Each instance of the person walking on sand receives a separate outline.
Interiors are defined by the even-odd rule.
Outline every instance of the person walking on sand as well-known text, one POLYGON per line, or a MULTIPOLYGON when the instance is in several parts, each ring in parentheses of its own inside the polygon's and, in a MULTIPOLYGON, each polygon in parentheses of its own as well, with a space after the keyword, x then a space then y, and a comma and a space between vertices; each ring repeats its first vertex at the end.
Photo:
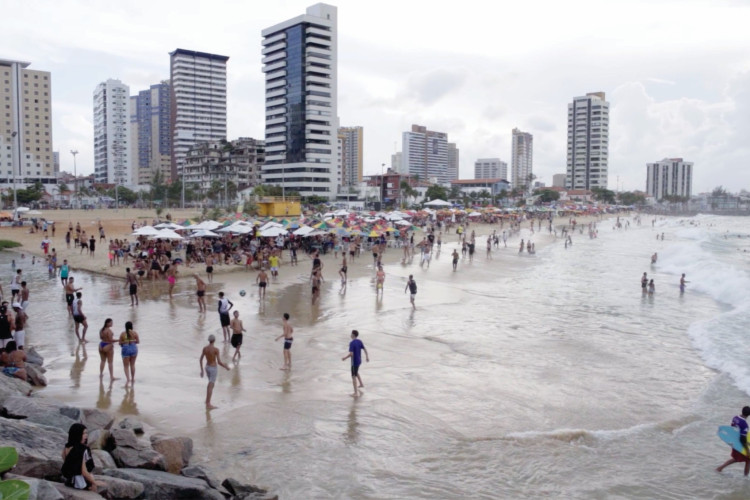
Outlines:
POLYGON ((218 310, 220 317, 220 321, 224 338, 224 342, 228 342, 230 338, 230 320, 229 311, 233 308, 233 303, 224 297, 224 292, 219 292, 218 310))
POLYGON ((86 343, 85 336, 88 328, 87 319, 82 310, 83 303, 82 302, 82 292, 76 292, 76 297, 72 304, 72 314, 75 324, 75 333, 80 343, 86 343), (79 335, 79 325, 83 325, 83 330, 81 335, 79 335))
POLYGON ((62 265, 60 269, 60 276, 62 285, 64 286, 67 284, 69 276, 70 268, 67 259, 64 259, 62 265))
POLYGON ((384 287, 384 281, 386 276, 382 266, 379 266, 376 275, 376 295, 378 294, 382 295, 384 287))
POLYGON ((349 353, 341 359, 343 361, 351 357, 351 370, 352 382, 354 390, 352 397, 359 397, 363 392, 359 389, 364 387, 361 377, 359 374, 359 368, 361 364, 361 352, 364 351, 366 357, 366 361, 369 362, 369 355, 362 341, 358 338, 359 332, 356 330, 352 330, 351 335, 351 340, 349 344, 349 353))
MULTIPOLYGON (((746 406, 742 408, 741 416, 739 415, 734 417, 731 422, 731 426, 735 428, 739 431, 739 438, 740 442, 744 447, 747 454, 748 452, 747 436, 749 427, 748 424, 747 419, 750 415, 750 406, 746 406)), ((731 451, 731 458, 717 468, 717 472, 722 472, 724 468, 735 463, 744 463, 744 475, 747 476, 750 474, 750 456, 746 456, 732 448, 731 451)))
POLYGON ((203 360, 206 359, 205 373, 208 379, 205 405, 207 410, 211 410, 217 408, 211 404, 212 395, 218 372, 218 366, 222 366, 229 371, 229 367, 221 361, 219 349, 215 347, 215 337, 212 333, 208 338, 209 344, 203 348, 199 361, 201 370, 200 373, 202 379, 204 375, 204 369, 203 360))
POLYGON ((232 347, 236 348, 233 356, 232 361, 239 360, 241 357, 240 348, 243 342, 243 334, 246 330, 244 329, 242 321, 239 318, 239 313, 236 309, 233 313, 233 318, 230 325, 232 332, 231 340, 230 340, 232 347))
POLYGON ((168 290, 170 301, 173 297, 173 292, 176 282, 176 276, 178 272, 177 269, 177 263, 173 263, 168 269, 167 272, 168 290))
POLYGON ((405 294, 408 289, 410 292, 410 302, 413 309, 416 309, 415 303, 415 299, 417 292, 417 286, 416 282, 413 278, 413 275, 409 275, 409 278, 406 285, 405 290, 405 294))
POLYGON ((291 356, 291 349, 293 341, 293 328, 289 323, 290 315, 284 312, 283 317, 282 334, 275 338, 275 342, 284 337, 283 353, 284 365, 280 370, 291 370, 292 363, 291 356))
POLYGON ((259 300, 263 300, 266 295, 266 289, 268 281, 268 276, 263 267, 262 266, 259 273, 256 277, 256 282, 259 288, 258 292, 259 294, 259 300))
POLYGON ((199 307, 199 312, 206 312, 205 295, 206 288, 206 284, 197 274, 193 274, 196 281, 196 290, 197 300, 199 307))
POLYGON ((341 280, 342 285, 345 285, 347 281, 347 270, 348 272, 346 253, 342 251, 342 264, 339 273, 341 280))
POLYGON ((311 302, 312 305, 315 305, 319 298, 320 294, 321 283, 323 278, 322 277, 320 268, 317 268, 311 277, 312 286, 311 291, 312 295, 311 302))
POLYGON ((457 249, 454 249, 452 255, 452 265, 454 273, 457 270, 457 266, 459 258, 459 255, 457 249))
POLYGON ((100 341, 98 350, 100 355, 100 379, 104 378, 103 377, 105 365, 108 365, 110 377, 111 381, 117 380, 113 374, 114 340, 113 333, 111 329, 113 322, 111 318, 107 318, 103 326, 100 330, 100 341))
POLYGON ((73 312, 73 308, 72 308, 75 298, 75 293, 81 290, 83 288, 75 288, 74 282, 74 278, 70 277, 64 289, 65 291, 65 297, 69 314, 72 316, 73 312))
POLYGON ((121 347, 121 354, 123 361, 124 369, 126 377, 126 386, 135 382, 135 365, 138 352, 139 336, 137 332, 133 330, 133 323, 129 321, 125 323, 125 331, 122 332, 119 338, 119 343, 121 347))
POLYGON ((138 283, 137 276, 133 273, 129 267, 126 270, 126 278, 125 287, 129 287, 129 293, 131 302, 131 306, 138 305, 139 303, 137 292, 138 292, 138 283))

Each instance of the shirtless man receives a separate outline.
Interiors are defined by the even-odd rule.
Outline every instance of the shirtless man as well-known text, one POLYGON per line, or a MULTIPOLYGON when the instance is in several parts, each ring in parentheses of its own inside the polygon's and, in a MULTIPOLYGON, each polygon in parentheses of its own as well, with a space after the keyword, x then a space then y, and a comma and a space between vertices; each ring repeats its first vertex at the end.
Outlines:
POLYGON ((209 344, 203 348, 199 361, 201 371, 200 373, 203 378, 204 372, 203 360, 206 359, 206 363, 205 372, 208 378, 208 382, 205 406, 208 411, 217 408, 211 404, 212 394, 218 372, 218 364, 229 371, 229 367, 221 361, 219 349, 214 346, 215 341, 215 337, 212 333, 208 338, 209 344))
POLYGON ((232 331, 231 344, 236 350, 233 356, 232 361, 241 358, 240 349, 243 342, 243 334, 246 330, 244 328, 241 320, 239 320, 239 312, 235 310, 233 313, 233 319, 231 320, 230 327, 232 331))
POLYGON ((283 329, 282 334, 276 337, 275 341, 277 341, 283 337, 284 341, 283 351, 284 365, 280 370, 290 370, 292 365, 290 348, 291 350, 293 339, 293 328, 288 321, 291 316, 287 313, 283 313, 283 329))
POLYGON ((320 295, 320 291, 321 283, 323 279, 322 277, 320 268, 316 268, 311 277, 312 287, 312 304, 314 305, 317 301, 320 295))
POLYGON ((208 254, 205 259, 207 278, 208 276, 208 282, 212 284, 213 276, 213 267, 214 259, 212 255, 208 254))
POLYGON ((382 266, 379 266, 376 275, 376 296, 379 292, 382 296, 384 286, 385 274, 384 270, 383 270, 382 266))
POLYGON ((129 267, 126 270, 126 282, 124 287, 128 287, 131 301, 131 306, 137 305, 139 304, 137 292, 138 285, 138 281, 136 275, 132 273, 129 267))
POLYGON ((263 267, 262 266, 260 271, 256 278, 256 282, 259 288, 259 300, 265 299, 266 294, 266 289, 268 280, 268 276, 263 267))
POLYGON ((80 291, 76 293, 76 298, 71 305, 72 309, 72 313, 75 324, 75 333, 80 343, 86 343, 85 336, 88 328, 87 319, 85 315, 82 310, 82 294, 80 291), (79 335, 79 325, 83 325, 82 335, 79 335))
POLYGON ((199 308, 199 312, 206 312, 205 295, 206 288, 206 284, 197 274, 193 274, 196 281, 197 297, 199 308))
POLYGON ((73 312, 72 306, 75 298, 75 293, 81 290, 83 288, 75 288, 74 281, 74 277, 69 277, 67 282, 64 288, 65 292, 65 296, 68 310, 70 315, 72 316, 73 312))
POLYGON ((453 271, 456 271, 459 258, 459 255, 457 249, 454 249, 452 255, 452 263, 453 271))

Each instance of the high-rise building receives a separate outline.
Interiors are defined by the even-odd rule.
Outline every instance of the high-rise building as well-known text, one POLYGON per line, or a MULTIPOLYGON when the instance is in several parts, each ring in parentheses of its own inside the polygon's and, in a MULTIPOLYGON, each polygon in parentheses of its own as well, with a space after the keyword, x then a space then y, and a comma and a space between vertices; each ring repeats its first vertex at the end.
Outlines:
POLYGON ((449 161, 448 156, 447 133, 430 131, 423 126, 412 125, 412 130, 403 132, 402 141, 402 173, 407 174, 413 177, 418 176, 420 180, 436 179, 439 183, 446 183, 452 180, 449 175, 448 167, 449 161))
POLYGON ((448 181, 457 180, 459 177, 459 150, 455 143, 447 143, 447 159, 448 159, 446 176, 447 174, 448 181))
POLYGON ((5 82, 0 87, 0 101, 4 106, 4 118, 0 123, 0 183, 11 184, 15 181, 18 185, 40 181, 44 184, 56 184, 54 165, 52 134, 51 91, 51 77, 50 72, 27 69, 30 63, 12 60, 0 59, 0 82, 5 82))
POLYGON ((162 182, 171 182, 171 151, 172 147, 171 124, 171 92, 169 82, 164 81, 158 84, 151 85, 149 89, 141 91, 136 95, 130 97, 131 153, 134 182, 141 185, 150 184, 156 171, 160 173, 162 182))
POLYGON ((692 193, 692 185, 693 163, 684 161, 683 158, 666 158, 660 161, 647 164, 647 180, 646 191, 648 195, 660 200, 666 196, 673 196, 690 197, 692 193))
POLYGON ((608 180, 608 156, 609 104, 605 99, 605 92, 586 93, 586 96, 574 98, 573 102, 568 104, 567 170, 566 175, 566 188, 573 189, 607 188, 608 180))
POLYGON ((55 151, 54 153, 53 151, 53 161, 54 171, 55 175, 59 174, 60 170, 60 157, 59 152, 55 151))
POLYGON ((356 186, 362 181, 363 171, 363 129, 360 125, 353 127, 343 127, 339 128, 339 136, 342 137, 343 175, 342 185, 351 186, 356 186))
POLYGON ((266 159, 263 169, 264 184, 284 185, 287 191, 296 190, 303 196, 320 196, 332 198, 336 195, 338 122, 337 111, 337 7, 319 3, 307 8, 306 13, 263 30, 263 71, 265 75, 266 101, 266 159))
POLYGON ((97 85, 93 97, 94 147, 95 183, 116 184, 133 184, 130 152, 129 87, 118 80, 110 79, 97 85))
POLYGON ((512 129, 512 156, 511 160, 512 176, 512 188, 519 188, 532 185, 533 163, 533 135, 527 132, 523 132, 516 128, 512 129))
POLYGON ((226 66, 229 56, 219 55, 180 49, 170 52, 171 115, 172 139, 171 161, 172 181, 181 178, 182 169, 187 151, 198 143, 227 139, 227 74, 226 66))
POLYGON ((391 166, 392 170, 398 173, 403 173, 402 152, 397 152, 391 155, 391 166))
POLYGON ((250 138, 239 138, 232 141, 223 140, 200 143, 192 147, 188 152, 185 158, 184 176, 186 187, 190 187, 201 197, 208 197, 217 185, 228 188, 215 195, 220 195, 225 204, 227 199, 223 197, 225 190, 230 202, 233 197, 231 193, 260 184, 260 169, 264 161, 265 152, 264 147, 264 142, 250 138))
POLYGON ((560 174, 553 174, 553 177, 552 186, 555 187, 565 188, 566 174, 562 173, 560 174))
POLYGON ((498 158, 485 158, 476 160, 474 166, 474 179, 484 179, 499 178, 507 181, 507 163, 498 158))

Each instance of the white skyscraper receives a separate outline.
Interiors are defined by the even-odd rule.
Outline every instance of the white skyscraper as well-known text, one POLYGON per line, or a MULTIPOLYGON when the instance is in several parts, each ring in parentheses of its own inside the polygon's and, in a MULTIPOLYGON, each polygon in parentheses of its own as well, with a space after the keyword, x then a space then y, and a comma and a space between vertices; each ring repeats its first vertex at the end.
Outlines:
POLYGON ((339 135, 342 139, 342 150, 344 175, 343 176, 342 185, 352 186, 356 186, 362 181, 363 173, 363 129, 360 125, 353 127, 343 127, 339 128, 339 135))
POLYGON ((605 99, 605 92, 594 92, 582 97, 576 97, 573 102, 568 104, 568 128, 566 188, 575 189, 607 188, 608 180, 608 156, 609 104, 605 99))
POLYGON ((532 180, 530 177, 533 172, 533 135, 527 132, 523 132, 516 128, 512 130, 512 157, 511 161, 512 177, 512 188, 519 188, 526 186, 532 187, 532 180))
POLYGON ((447 133, 428 131, 425 126, 413 125, 411 131, 403 132, 402 139, 402 173, 417 176, 422 180, 437 179, 437 182, 446 183, 454 180, 449 171, 449 163, 447 133))
POLYGON ((497 158, 485 158, 476 160, 474 166, 474 179, 494 179, 498 178, 507 180, 507 163, 497 158))
POLYGON ((227 118, 226 63, 230 57, 181 49, 177 49, 170 53, 170 76, 172 92, 171 106, 172 110, 172 181, 180 179, 187 151, 199 143, 221 140, 227 138, 227 118))
POLYGON ((302 196, 320 196, 332 198, 336 195, 338 122, 337 111, 337 8, 320 2, 308 8, 304 14, 263 30, 263 69, 266 85, 266 160, 262 170, 264 183, 285 186, 286 190, 298 191, 302 196))
POLYGON ((692 193, 692 185, 693 163, 684 161, 682 158, 666 158, 660 161, 647 164, 647 185, 646 190, 647 194, 654 197, 655 199, 660 200, 666 196, 675 196, 690 197, 692 193))
POLYGON ((97 85, 94 92, 93 101, 95 182, 110 184, 134 184, 131 158, 129 99, 129 87, 118 80, 110 79, 97 85))

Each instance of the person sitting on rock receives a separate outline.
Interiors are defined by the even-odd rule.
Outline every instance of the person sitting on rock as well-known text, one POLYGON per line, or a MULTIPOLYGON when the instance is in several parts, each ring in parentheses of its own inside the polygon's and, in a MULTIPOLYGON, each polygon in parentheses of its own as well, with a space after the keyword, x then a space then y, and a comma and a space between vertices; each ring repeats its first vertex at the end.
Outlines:
POLYGON ((91 472, 94 468, 94 463, 91 451, 87 444, 88 434, 85 426, 80 423, 73 423, 69 429, 68 440, 62 453, 63 463, 61 470, 61 474, 65 480, 65 485, 77 489, 84 489, 96 492, 97 488, 97 484, 91 472))
POLYGON ((5 375, 18 378, 24 381, 27 381, 27 373, 25 369, 26 355, 23 350, 18 350, 15 341, 11 341, 6 344, 5 351, 7 352, 2 356, 5 361, 5 366, 2 371, 5 375))

